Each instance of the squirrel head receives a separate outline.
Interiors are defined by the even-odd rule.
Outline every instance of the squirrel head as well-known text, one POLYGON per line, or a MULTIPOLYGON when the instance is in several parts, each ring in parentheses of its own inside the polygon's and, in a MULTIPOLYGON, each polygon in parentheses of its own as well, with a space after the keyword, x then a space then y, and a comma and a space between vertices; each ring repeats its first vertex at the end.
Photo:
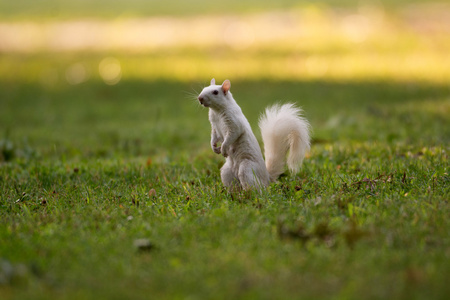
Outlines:
POLYGON ((206 107, 212 108, 213 110, 217 110, 219 111, 227 107, 233 98, 230 91, 231 84, 228 79, 224 81, 222 85, 215 85, 215 79, 213 78, 210 83, 210 86, 204 88, 198 97, 200 104, 206 107))

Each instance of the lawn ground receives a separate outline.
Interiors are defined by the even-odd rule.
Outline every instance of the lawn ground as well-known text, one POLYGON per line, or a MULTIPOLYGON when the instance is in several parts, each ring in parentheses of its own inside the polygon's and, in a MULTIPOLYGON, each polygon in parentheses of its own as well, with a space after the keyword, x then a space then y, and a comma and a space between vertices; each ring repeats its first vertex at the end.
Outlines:
POLYGON ((186 299, 446 299, 450 291, 450 221, 448 159, 450 135, 449 41, 442 31, 423 32, 396 15, 384 18, 396 35, 372 34, 357 45, 336 33, 329 42, 319 37, 299 46, 290 39, 277 46, 261 44, 244 49, 184 46, 138 53, 119 52, 44 52, 26 53, 4 52, 0 55, 0 292, 1 299, 186 299), (300 174, 284 176, 261 194, 230 194, 222 187, 218 170, 224 160, 209 149, 209 125, 206 110, 198 105, 195 96, 213 75, 219 81, 230 78, 233 93, 258 136, 257 119, 266 106, 277 101, 295 101, 302 107, 313 128, 313 144, 300 174), (101 66, 107 57, 113 66, 118 61, 121 72, 116 81, 102 75, 101 66))

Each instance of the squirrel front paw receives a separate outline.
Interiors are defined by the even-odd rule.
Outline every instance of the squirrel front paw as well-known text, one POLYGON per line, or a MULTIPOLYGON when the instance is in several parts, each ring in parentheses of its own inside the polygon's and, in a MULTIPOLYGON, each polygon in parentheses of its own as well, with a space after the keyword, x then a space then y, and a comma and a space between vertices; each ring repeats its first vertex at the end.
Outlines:
POLYGON ((213 151, 217 154, 220 154, 221 152, 221 147, 217 147, 217 144, 212 144, 211 146, 213 151))
POLYGON ((213 150, 216 154, 220 154, 221 152, 221 148, 219 147, 214 147, 212 148, 213 150))
POLYGON ((228 157, 228 147, 222 144, 221 148, 221 152, 224 157, 228 157))

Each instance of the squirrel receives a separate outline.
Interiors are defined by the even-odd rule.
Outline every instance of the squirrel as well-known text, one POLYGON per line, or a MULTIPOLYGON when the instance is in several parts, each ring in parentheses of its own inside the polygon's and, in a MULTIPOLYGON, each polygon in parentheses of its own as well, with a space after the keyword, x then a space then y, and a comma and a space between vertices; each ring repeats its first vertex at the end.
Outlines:
POLYGON ((217 154, 221 154, 227 159, 221 170, 221 179, 224 186, 231 189, 238 189, 242 188, 245 190, 256 189, 260 190, 276 180, 285 170, 286 163, 291 173, 297 173, 303 161, 305 154, 310 148, 310 126, 308 121, 300 115, 302 110, 291 103, 281 105, 277 104, 267 108, 258 121, 264 145, 265 162, 262 155, 261 149, 248 121, 230 91, 231 84, 229 80, 225 80, 222 85, 216 85, 214 77, 208 86, 204 88, 198 97, 200 104, 209 109, 209 120, 211 124, 211 148, 217 154))

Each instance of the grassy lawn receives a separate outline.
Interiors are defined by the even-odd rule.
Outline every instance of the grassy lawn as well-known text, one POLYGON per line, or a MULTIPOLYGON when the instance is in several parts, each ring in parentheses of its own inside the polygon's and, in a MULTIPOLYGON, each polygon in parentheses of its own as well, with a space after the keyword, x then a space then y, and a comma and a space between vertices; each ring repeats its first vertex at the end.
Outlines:
POLYGON ((198 0, 183 1, 171 0, 160 1, 156 0, 116 0, 112 1, 104 0, 41 0, 37 1, 33 0, 8 1, 3 0, 0 4, 0 17, 6 20, 42 20, 88 18, 120 18, 171 15, 180 16, 210 14, 221 15, 219 14, 258 12, 270 10, 289 9, 313 5, 338 7, 343 8, 354 8, 362 4, 383 6, 391 10, 396 10, 407 4, 421 4, 434 3, 434 0, 384 0, 370 1, 342 0, 320 0, 312 2, 307 0, 267 0, 263 2, 255 0, 242 1, 238 0, 229 0, 223 5, 218 5, 212 1, 198 0))
POLYGON ((183 46, 140 53, 119 52, 72 52, 0 53, 0 299, 384 299, 446 299, 450 293, 448 282, 450 275, 450 182, 448 157, 450 149, 450 44, 446 34, 416 31, 393 15, 388 18, 390 35, 385 26, 357 45, 336 33, 321 32, 301 43, 287 39, 276 45, 258 43, 246 49, 183 46), (259 138, 258 117, 266 106, 277 101, 296 101, 303 109, 313 128, 313 144, 301 172, 295 176, 285 175, 261 194, 230 194, 221 185, 219 169, 224 160, 210 149, 207 110, 197 105, 196 94, 214 76, 218 82, 230 78, 232 92, 259 138), (106 56, 120 62, 121 76, 117 82, 106 84, 98 70, 106 56))

